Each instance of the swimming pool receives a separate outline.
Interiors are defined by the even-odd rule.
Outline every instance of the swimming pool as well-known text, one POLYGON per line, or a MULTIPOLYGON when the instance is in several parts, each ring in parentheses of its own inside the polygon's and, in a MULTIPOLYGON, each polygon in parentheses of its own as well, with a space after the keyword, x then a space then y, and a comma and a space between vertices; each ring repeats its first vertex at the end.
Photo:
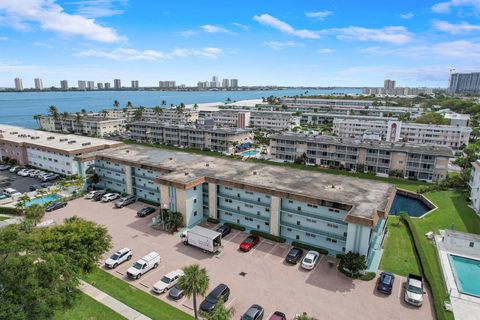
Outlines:
POLYGON ((243 156, 255 156, 258 152, 258 150, 247 150, 249 151, 245 151, 241 153, 239 153, 243 156))
POLYGON ((390 215, 396 215, 400 213, 405 212, 410 216, 415 217, 419 217, 431 210, 425 203, 418 199, 412 198, 405 195, 399 194, 397 193, 392 204, 390 211, 390 215))
POLYGON ((450 262, 457 286, 460 292, 470 295, 480 297, 480 260, 476 260, 450 254, 449 256, 450 262))
POLYGON ((37 204, 43 205, 46 203, 57 200, 62 198, 60 195, 56 194, 50 194, 41 197, 35 198, 25 202, 25 207, 28 207, 32 205, 37 204))

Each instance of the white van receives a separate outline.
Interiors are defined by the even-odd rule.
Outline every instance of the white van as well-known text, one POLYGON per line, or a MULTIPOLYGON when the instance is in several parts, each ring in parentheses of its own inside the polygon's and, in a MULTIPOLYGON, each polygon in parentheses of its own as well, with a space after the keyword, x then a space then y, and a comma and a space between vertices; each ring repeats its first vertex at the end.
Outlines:
POLYGON ((134 279, 138 279, 145 273, 152 269, 153 269, 157 268, 159 264, 161 259, 159 253, 153 251, 148 254, 134 263, 127 271, 127 275, 131 278, 134 279))
POLYGON ((22 194, 15 189, 11 188, 7 188, 5 189, 4 189, 3 193, 8 196, 10 197, 17 196, 21 195, 22 194))

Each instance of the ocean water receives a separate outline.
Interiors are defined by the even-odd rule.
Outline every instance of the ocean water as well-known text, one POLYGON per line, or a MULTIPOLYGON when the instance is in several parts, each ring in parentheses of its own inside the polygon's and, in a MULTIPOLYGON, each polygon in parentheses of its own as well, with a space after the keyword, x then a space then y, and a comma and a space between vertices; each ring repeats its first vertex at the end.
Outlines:
MULTIPOLYGON (((60 112, 78 112, 82 109, 89 111, 98 111, 112 107, 114 100, 118 100, 123 108, 129 100, 135 106, 141 106, 149 107, 161 105, 162 100, 166 100, 167 106, 183 103, 187 104, 217 102, 224 102, 229 98, 233 101, 256 99, 273 95, 278 97, 305 94, 305 89, 289 89, 287 90, 257 91, 212 91, 190 92, 162 91, 95 91, 73 92, 0 92, 0 123, 33 128, 37 127, 36 121, 32 119, 35 114, 46 114, 50 105, 55 105, 60 112)), ((326 89, 324 90, 308 90, 308 95, 337 93, 346 94, 361 94, 361 89, 326 89)))

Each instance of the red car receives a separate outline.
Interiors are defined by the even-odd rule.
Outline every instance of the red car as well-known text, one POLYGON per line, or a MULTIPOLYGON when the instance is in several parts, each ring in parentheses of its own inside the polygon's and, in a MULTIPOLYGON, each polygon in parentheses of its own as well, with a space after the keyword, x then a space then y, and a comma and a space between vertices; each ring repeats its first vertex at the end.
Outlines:
POLYGON ((287 319, 284 313, 279 311, 275 311, 273 315, 272 314, 270 318, 268 319, 271 320, 285 320, 287 319))
POLYGON ((246 252, 250 251, 253 247, 259 243, 260 239, 258 236, 254 235, 249 235, 240 245, 240 250, 246 252))

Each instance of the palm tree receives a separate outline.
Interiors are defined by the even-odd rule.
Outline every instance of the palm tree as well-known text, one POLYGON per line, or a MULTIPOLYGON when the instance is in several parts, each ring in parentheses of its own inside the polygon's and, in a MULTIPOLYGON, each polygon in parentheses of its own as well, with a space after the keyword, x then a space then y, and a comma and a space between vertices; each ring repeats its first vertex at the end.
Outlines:
POLYGON ((87 113, 86 109, 82 108, 81 111, 81 113, 85 115, 87 113))
POLYGON ((83 130, 81 122, 81 114, 78 112, 77 111, 75 121, 77 125, 77 130, 74 130, 81 133, 83 132, 83 130), (81 130, 78 130, 79 129, 81 130))
POLYGON ((203 314, 206 320, 230 320, 234 314, 234 310, 231 306, 230 308, 225 307, 225 305, 223 299, 219 299, 215 305, 215 310, 211 313, 207 313, 203 314))
POLYGON ((166 100, 162 100, 161 103, 162 107, 165 107, 166 105, 166 100))
POLYGON ((143 108, 142 106, 137 109, 135 109, 133 117, 134 121, 138 121, 142 119, 143 117, 144 106, 143 108))
POLYGON ((103 116, 105 119, 108 113, 108 110, 106 109, 101 110, 100 112, 103 116))
POLYGON ((197 295, 204 296, 209 286, 209 277, 206 269, 197 264, 192 264, 194 265, 187 266, 183 268, 184 276, 179 279, 179 286, 183 289, 186 296, 189 297, 193 297, 193 303, 194 313, 195 319, 198 319, 197 308, 197 295))
POLYGON ((120 102, 118 100, 114 100, 113 106, 116 108, 118 108, 120 106, 120 102))
POLYGON ((54 120, 58 120, 58 110, 56 106, 52 105, 49 108, 49 112, 51 116, 52 116, 54 120))
POLYGON ((174 104, 172 102, 170 105, 171 110, 172 109, 174 108, 174 104))
POLYGON ((196 103, 195 103, 193 107, 194 110, 197 111, 199 107, 196 103))
POLYGON ((126 107, 128 108, 132 108, 133 106, 131 101, 127 101, 126 107))
POLYGON ((35 114, 33 117, 34 121, 35 119, 39 128, 40 127, 40 123, 41 115, 39 114, 35 114))
POLYGON ((158 117, 157 118, 163 113, 163 109, 159 106, 155 106, 153 109, 154 114, 158 117))

